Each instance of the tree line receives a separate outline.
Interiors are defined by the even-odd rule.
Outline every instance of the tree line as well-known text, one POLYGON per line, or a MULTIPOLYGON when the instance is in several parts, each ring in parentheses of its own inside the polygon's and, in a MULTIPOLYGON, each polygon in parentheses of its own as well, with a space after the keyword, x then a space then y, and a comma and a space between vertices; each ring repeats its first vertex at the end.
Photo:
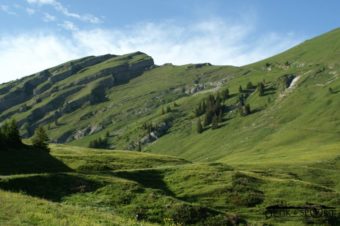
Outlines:
POLYGON ((221 123, 223 119, 223 115, 227 108, 227 107, 224 103, 229 97, 229 91, 230 90, 226 89, 221 92, 216 94, 217 95, 210 95, 205 99, 201 101, 195 109, 195 116, 199 118, 197 122, 197 132, 199 133, 203 132, 204 128, 210 125, 212 129, 216 129, 219 127, 219 123, 221 123), (200 117, 201 116, 204 115, 204 117, 203 124, 200 117))

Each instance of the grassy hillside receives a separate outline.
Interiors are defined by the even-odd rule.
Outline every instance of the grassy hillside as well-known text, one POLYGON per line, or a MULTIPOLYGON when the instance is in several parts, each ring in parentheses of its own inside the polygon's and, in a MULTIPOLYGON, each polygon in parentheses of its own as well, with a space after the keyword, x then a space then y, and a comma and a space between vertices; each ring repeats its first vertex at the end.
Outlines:
POLYGON ((253 65, 246 66, 241 69, 247 73, 234 78, 226 85, 234 96, 226 102, 226 106, 233 106, 238 100, 239 93, 238 89, 241 84, 244 89, 249 81, 255 84, 264 81, 265 87, 265 95, 259 96, 257 89, 249 95, 246 101, 254 111, 251 115, 244 117, 239 116, 235 111, 230 111, 224 116, 224 120, 219 129, 213 130, 209 129, 200 135, 195 130, 197 118, 192 113, 200 100, 204 98, 206 94, 183 98, 176 102, 180 105, 177 109, 184 115, 183 119, 178 119, 169 133, 146 149, 154 152, 171 154, 193 160, 207 161, 218 160, 232 164, 236 164, 240 162, 258 162, 265 161, 279 162, 283 160, 301 162, 308 161, 317 156, 321 159, 327 159, 339 154, 338 150, 340 139, 340 119, 337 113, 340 109, 338 104, 340 87, 339 73, 340 66, 335 59, 339 59, 340 44, 336 41, 340 39, 340 30, 338 29, 332 32, 306 42, 282 54, 253 65), (291 87, 282 89, 280 82, 284 75, 293 75, 295 80, 291 87), (330 60, 316 63, 309 59, 313 54, 317 60, 322 58, 330 60), (296 59, 291 56, 297 56, 299 51, 305 53, 300 58, 296 59), (318 53, 314 54, 314 50, 323 47, 318 53), (329 43, 333 45, 327 44, 321 46, 321 43, 329 43), (238 157, 240 153, 244 153, 242 157, 238 157))
POLYGON ((139 52, 121 56, 109 55, 83 58, 10 83, 0 85, 0 122, 14 116, 20 123, 22 135, 29 137, 37 125, 44 125, 53 141, 70 145, 51 144, 51 155, 39 153, 32 150, 22 151, 0 152, 0 203, 13 198, 14 203, 1 208, 8 209, 8 213, 0 212, 0 221, 10 225, 33 224, 43 225, 48 221, 57 224, 73 225, 73 221, 86 225, 141 225, 145 222, 161 225, 233 225, 237 224, 264 225, 300 225, 313 224, 340 225, 339 217, 283 217, 265 218, 266 207, 285 202, 295 206, 318 205, 340 208, 340 118, 339 114, 340 82, 340 30, 336 29, 299 45, 281 54, 254 64, 238 67, 203 64, 176 66, 169 64, 160 66, 154 65, 151 57, 139 52), (211 122, 204 126, 202 133, 198 133, 196 126, 199 119, 204 123, 207 113, 198 115, 196 110, 200 104, 208 102, 209 95, 219 95, 228 88, 229 96, 221 101, 219 121, 215 129, 211 122), (100 138, 105 139, 109 150, 85 148, 94 140, 100 138), (18 217, 12 219, 19 204, 28 201, 27 211, 20 211, 18 217), (251 110, 246 115, 243 110, 248 104, 251 110), (65 216, 65 222, 60 219, 59 214, 65 216))

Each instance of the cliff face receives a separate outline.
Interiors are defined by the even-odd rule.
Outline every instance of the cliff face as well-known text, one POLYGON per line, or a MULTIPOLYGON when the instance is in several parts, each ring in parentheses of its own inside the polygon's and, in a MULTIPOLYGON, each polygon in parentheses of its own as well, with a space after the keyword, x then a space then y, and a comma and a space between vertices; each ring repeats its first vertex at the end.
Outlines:
POLYGON ((16 81, 0 85, 0 122, 5 120, 11 117, 15 117, 22 128, 26 136, 30 136, 35 128, 40 125, 45 125, 52 122, 57 122, 59 118, 66 114, 76 111, 85 105, 94 105, 106 101, 106 91, 115 86, 123 84, 140 75, 147 70, 154 66, 153 59, 145 54, 140 52, 120 56, 112 55, 92 56, 68 62, 21 79, 16 81))

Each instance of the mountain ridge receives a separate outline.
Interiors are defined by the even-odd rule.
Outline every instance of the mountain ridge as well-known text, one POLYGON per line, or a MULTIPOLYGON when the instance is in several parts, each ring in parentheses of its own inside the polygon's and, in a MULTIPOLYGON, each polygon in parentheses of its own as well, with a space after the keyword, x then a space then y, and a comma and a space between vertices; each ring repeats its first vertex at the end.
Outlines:
MULTIPOLYGON (((152 58, 144 53, 138 52, 119 56, 108 54, 96 57, 90 56, 71 61, 65 63, 10 83, 0 85, 0 122, 12 117, 17 119, 23 136, 30 137, 33 133, 34 129, 40 125, 46 126, 53 142, 87 146, 91 140, 107 135, 109 148, 129 149, 135 150, 140 142, 146 151, 173 153, 168 148, 167 140, 171 141, 175 136, 181 146, 173 154, 177 155, 181 153, 190 158, 185 153, 203 141, 198 141, 190 148, 184 151, 187 146, 185 139, 199 139, 193 128, 197 117, 191 115, 201 97, 229 88, 232 97, 227 102, 226 106, 232 107, 238 100, 239 93, 238 89, 240 85, 244 87, 250 82, 255 85, 263 80, 267 91, 266 98, 257 96, 257 89, 251 89, 243 95, 251 95, 246 100, 254 109, 256 118, 262 118, 263 113, 271 115, 272 109, 271 105, 281 107, 290 97, 301 90, 301 85, 315 80, 319 85, 326 79, 330 84, 336 82, 338 77, 336 52, 340 49, 339 45, 340 29, 338 28, 294 47, 282 53, 256 63, 240 67, 226 66, 217 66, 207 63, 176 66, 171 64, 155 65, 152 58), (289 96, 279 103, 286 88, 281 88, 282 79, 288 75, 292 78, 299 78, 295 88, 290 90, 289 96), (154 124, 155 130, 149 134, 142 128, 145 123, 154 124), (172 104, 173 111, 163 115, 161 110, 172 104), (309 59, 314 55, 318 52, 316 59, 309 59), (175 130, 186 131, 185 135, 175 130)), ((240 125, 248 121, 247 117, 239 117, 231 111, 227 111, 223 120, 240 125)), ((207 142, 209 134, 231 133, 225 130, 226 126, 219 130, 209 130, 205 133, 207 142)), ((289 115, 275 113, 277 118, 298 116, 293 110, 289 115)), ((215 143, 222 150, 225 145, 219 142, 215 143)), ((242 140, 236 139, 236 144, 243 144, 242 140)), ((202 144, 201 149, 209 148, 202 144)), ((225 154, 219 154, 220 158, 225 154)))

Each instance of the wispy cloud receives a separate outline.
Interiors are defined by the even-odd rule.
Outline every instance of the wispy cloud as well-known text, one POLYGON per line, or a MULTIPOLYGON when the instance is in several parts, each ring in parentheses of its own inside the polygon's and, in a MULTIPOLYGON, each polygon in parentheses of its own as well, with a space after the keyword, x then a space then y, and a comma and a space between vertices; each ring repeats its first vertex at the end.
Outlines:
POLYGON ((33 9, 28 7, 28 8, 25 9, 28 15, 33 15, 37 12, 33 9))
POLYGON ((48 13, 44 13, 43 21, 46 22, 52 22, 56 20, 56 17, 48 13))
POLYGON ((84 22, 88 22, 90 23, 97 24, 102 22, 101 19, 91 14, 81 14, 74 12, 72 12, 66 7, 58 1, 56 0, 26 0, 29 4, 34 5, 47 5, 51 6, 57 11, 67 17, 73 18, 84 22))
POLYGON ((12 6, 6 5, 0 5, 0 11, 1 11, 10 15, 17 15, 17 13, 12 10, 11 7, 12 6))
POLYGON ((78 31, 78 27, 73 23, 69 21, 64 21, 63 23, 59 24, 58 25, 66 30, 71 31, 78 31))
POLYGON ((97 55, 109 53, 118 54, 123 54, 135 51, 142 51, 152 56, 157 64, 171 62, 177 64, 208 62, 215 64, 232 65, 243 65, 257 61, 278 53, 300 42, 302 38, 292 34, 268 33, 256 38, 253 37, 256 26, 248 23, 232 24, 218 19, 212 19, 185 25, 179 25, 171 22, 155 23, 145 23, 120 29, 103 29, 81 30, 68 20, 59 25, 70 31, 70 36, 52 33, 36 33, 32 32, 15 36, 8 35, 0 37, 0 66, 2 74, 0 78, 0 82, 8 81, 26 75, 30 74, 69 60, 89 55, 97 55))

